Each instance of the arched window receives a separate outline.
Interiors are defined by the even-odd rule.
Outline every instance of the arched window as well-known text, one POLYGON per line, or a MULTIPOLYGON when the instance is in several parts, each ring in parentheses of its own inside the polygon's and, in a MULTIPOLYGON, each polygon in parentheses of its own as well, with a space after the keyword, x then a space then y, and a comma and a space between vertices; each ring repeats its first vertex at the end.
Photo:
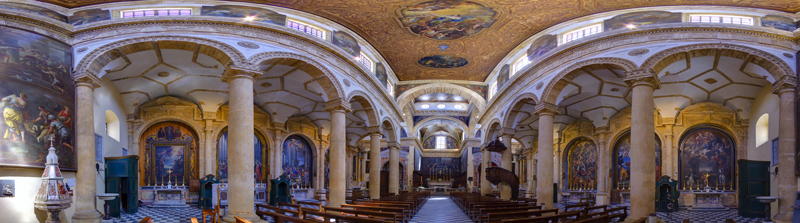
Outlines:
MULTIPOLYGON (((266 180, 267 167, 263 164, 263 160, 267 159, 266 152, 266 145, 263 143, 264 139, 256 132, 254 136, 254 179, 258 182, 262 182, 266 180)), ((227 182, 229 162, 228 157, 228 139, 227 141, 228 132, 226 128, 220 135, 218 141, 218 178, 223 182, 227 182)))
POLYGON ((733 190, 735 186, 734 179, 735 142, 731 136, 718 128, 705 126, 692 129, 683 135, 680 142, 679 157, 680 183, 679 187, 685 190, 702 189, 706 187, 722 189, 723 190, 733 190))
POLYGON ((114 112, 110 110, 106 110, 105 113, 106 135, 118 141, 119 143, 121 134, 120 131, 120 122, 118 117, 114 112))
POLYGON ((581 189, 586 190, 588 189, 596 189, 597 159, 597 153, 596 144, 589 138, 582 137, 575 140, 568 146, 569 149, 566 155, 565 169, 567 173, 567 188, 576 190, 581 189))
MULTIPOLYGON (((629 154, 631 146, 630 141, 630 131, 626 131, 618 137, 614 145, 614 152, 612 153, 615 157, 613 161, 614 167, 613 177, 614 181, 614 189, 620 189, 625 190, 630 189, 631 158, 629 154)), ((656 180, 661 176, 661 143, 658 136, 656 136, 655 154, 656 170, 656 180)))
POLYGON ((756 147, 760 146, 769 141, 769 114, 765 114, 767 113, 761 115, 757 121, 755 128, 755 135, 756 147))
POLYGON ((309 143, 303 138, 297 135, 291 135, 284 142, 283 147, 282 160, 283 174, 287 175, 292 181, 296 182, 300 185, 310 187, 313 182, 313 152, 309 143))

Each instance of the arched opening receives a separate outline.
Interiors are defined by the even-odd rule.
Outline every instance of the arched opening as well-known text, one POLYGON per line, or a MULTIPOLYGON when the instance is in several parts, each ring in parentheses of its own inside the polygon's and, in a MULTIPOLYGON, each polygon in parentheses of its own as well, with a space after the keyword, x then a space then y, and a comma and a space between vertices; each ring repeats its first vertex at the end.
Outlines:
POLYGON ((292 135, 287 137, 283 144, 282 163, 283 174, 287 176, 291 180, 301 186, 310 187, 313 185, 313 152, 312 148, 306 139, 299 135, 292 135))
POLYGON ((716 188, 724 190, 731 190, 735 189, 734 178, 735 169, 734 165, 736 144, 732 137, 724 131, 718 128, 710 126, 699 126, 688 131, 682 136, 680 141, 679 158, 680 183, 679 188, 686 190, 701 189, 707 187, 716 188))
POLYGON ((766 113, 761 115, 757 121, 755 128, 755 133, 756 147, 758 147, 769 141, 769 114, 766 113))
POLYGON ((114 112, 110 110, 106 110, 105 113, 105 134, 119 142, 120 140, 120 122, 118 117, 114 112))
MULTIPOLYGON (((264 165, 264 160, 269 160, 267 151, 266 139, 261 135, 259 131, 254 130, 254 178, 257 184, 258 183, 268 180, 266 173, 269 173, 268 165, 264 165)), ((228 157, 228 132, 226 127, 218 137, 217 144, 217 155, 218 159, 217 164, 217 178, 222 182, 228 182, 228 166, 229 162, 228 157)))
POLYGON ((574 140, 569 144, 567 152, 565 155, 565 161, 564 166, 567 174, 565 187, 570 190, 591 190, 596 189, 597 169, 597 150, 596 145, 590 138, 582 137, 574 140))
MULTIPOLYGON (((141 136, 141 140, 139 153, 140 159, 140 185, 147 186, 166 185, 171 184, 175 186, 180 185, 188 185, 188 179, 198 179, 198 139, 197 134, 192 127, 184 123, 175 121, 167 121, 154 124, 144 131, 141 136)), ((142 200, 145 202, 150 202, 153 200, 142 200)))
MULTIPOLYGON (((612 154, 613 158, 614 171, 613 172, 613 188, 616 190, 626 190, 630 189, 631 159, 629 155, 631 148, 631 138, 630 129, 620 135, 617 139, 614 145, 612 154)), ((662 172, 661 161, 661 142, 658 136, 656 136, 655 154, 656 172, 656 178, 660 177, 662 172)))

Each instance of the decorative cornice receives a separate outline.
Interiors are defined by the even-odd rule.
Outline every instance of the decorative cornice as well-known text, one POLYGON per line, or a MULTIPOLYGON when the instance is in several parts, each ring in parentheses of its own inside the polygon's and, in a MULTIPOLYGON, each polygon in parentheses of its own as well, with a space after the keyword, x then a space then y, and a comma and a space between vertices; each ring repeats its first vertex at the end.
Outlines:
POLYGON ((81 73, 77 73, 73 74, 73 80, 76 86, 85 86, 94 89, 101 87, 102 85, 99 79, 93 74, 89 72, 79 72, 81 73))
POLYGON ((773 88, 772 93, 780 95, 781 94, 787 92, 792 92, 796 91, 796 87, 798 86, 798 77, 794 76, 790 76, 786 75, 788 76, 783 76, 783 77, 772 84, 773 88))
POLYGON ((515 133, 515 130, 512 128, 502 128, 500 134, 501 137, 508 136, 513 137, 515 133))
POLYGON ((541 116, 543 115, 552 116, 558 114, 558 106, 555 106, 557 105, 546 102, 540 102, 540 103, 536 105, 534 114, 535 113, 541 116))
POLYGON ((232 66, 226 69, 222 76, 221 80, 224 82, 228 82, 235 79, 240 78, 248 78, 252 80, 254 80, 258 78, 262 73, 261 71, 245 68, 232 66))
POLYGON ((388 142, 387 145, 388 148, 389 146, 389 149, 397 149, 398 147, 398 143, 396 142, 388 142))
POLYGON ((660 83, 653 69, 647 68, 642 68, 633 70, 626 72, 626 77, 622 80, 632 87, 640 85, 645 85, 650 86, 654 89, 661 89, 660 83))
POLYGON ((367 130, 367 134, 372 135, 380 135, 382 134, 381 127, 379 126, 369 126, 365 129, 367 130))
POLYGON ((330 101, 326 102, 324 109, 330 112, 334 111, 341 110, 346 113, 352 112, 351 104, 343 99, 339 98, 341 99, 337 99, 330 101))

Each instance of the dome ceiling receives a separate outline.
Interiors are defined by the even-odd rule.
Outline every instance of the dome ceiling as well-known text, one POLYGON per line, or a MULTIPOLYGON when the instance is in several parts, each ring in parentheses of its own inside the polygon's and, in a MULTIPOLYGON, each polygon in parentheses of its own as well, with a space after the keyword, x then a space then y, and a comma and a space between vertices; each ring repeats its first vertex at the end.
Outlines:
MULTIPOLYGON (((291 8, 315 14, 342 24, 360 35, 376 48, 387 61, 401 81, 431 79, 448 79, 474 81, 484 81, 501 60, 515 47, 529 37, 549 27, 568 20, 596 13, 615 10, 651 6, 684 5, 719 5, 752 7, 778 10, 793 13, 800 11, 800 2, 783 0, 745 0, 739 1, 717 0, 582 0, 549 1, 533 0, 478 0, 474 1, 452 0, 415 1, 407 0, 281 0, 265 1, 249 0, 245 2, 261 3, 291 8)), ((68 7, 73 7, 112 2, 107 0, 70 0, 64 1, 44 0, 52 3, 68 7)))

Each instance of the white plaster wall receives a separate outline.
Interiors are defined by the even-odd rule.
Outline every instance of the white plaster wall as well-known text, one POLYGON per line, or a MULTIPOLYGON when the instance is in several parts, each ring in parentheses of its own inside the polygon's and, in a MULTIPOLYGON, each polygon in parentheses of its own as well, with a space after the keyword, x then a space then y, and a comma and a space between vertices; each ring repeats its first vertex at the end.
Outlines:
MULTIPOLYGON (((771 145, 772 139, 778 138, 779 108, 779 99, 777 95, 771 93, 772 87, 768 85, 762 88, 757 95, 751 109, 749 120, 747 147, 747 154, 745 159, 763 161, 771 161, 772 154, 771 145), (756 124, 758 120, 763 114, 769 114, 769 130, 767 142, 759 146, 756 146, 756 124)), ((777 187, 778 184, 776 175, 770 175, 770 196, 778 196, 777 187)), ((771 205, 772 216, 777 215, 778 207, 776 202, 771 205)), ((772 165, 768 170, 773 171, 778 165, 772 165)), ((792 170, 780 170, 783 171, 794 171, 792 170)))
MULTIPOLYGON (((122 148, 128 145, 128 128, 126 118, 126 112, 121 94, 114 84, 106 77, 101 79, 102 87, 94 89, 93 96, 95 133, 103 137, 103 157, 109 157, 122 156, 122 148), (120 120, 119 126, 120 130, 119 142, 105 133, 106 114, 107 110, 113 111, 120 120)), ((96 173, 96 177, 97 193, 105 193, 105 166, 103 162, 99 162, 101 171, 96 173)), ((103 201, 96 199, 96 203, 97 209, 103 213, 103 201)))

